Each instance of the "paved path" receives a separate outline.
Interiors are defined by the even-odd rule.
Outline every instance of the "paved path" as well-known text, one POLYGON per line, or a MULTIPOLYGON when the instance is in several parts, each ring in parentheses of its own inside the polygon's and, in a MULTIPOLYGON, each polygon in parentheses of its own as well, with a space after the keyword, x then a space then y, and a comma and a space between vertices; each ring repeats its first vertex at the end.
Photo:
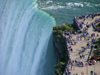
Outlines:
MULTIPOLYGON (((80 61, 83 61, 84 63, 86 63, 88 56, 89 55, 88 52, 90 52, 90 49, 88 49, 83 53, 85 55, 85 58, 84 59, 82 58, 81 60, 79 56, 79 51, 83 49, 81 47, 86 47, 86 46, 89 41, 91 43, 91 39, 90 40, 84 40, 84 38, 82 38, 82 41, 77 41, 77 39, 76 38, 77 36, 81 36, 82 34, 73 35, 72 39, 76 40, 77 41, 77 44, 76 45, 73 45, 71 46, 73 50, 73 52, 70 52, 70 55, 71 55, 71 60, 80 60, 80 61)), ((92 70, 92 71, 94 71, 94 65, 91 66, 88 66, 88 67, 85 66, 85 67, 79 67, 78 66, 74 64, 74 65, 73 67, 72 70, 70 69, 71 75, 78 73, 78 75, 81 75, 81 72, 84 72, 84 75, 90 75, 90 71, 92 70)), ((94 17, 94 19, 89 18, 85 20, 85 22, 84 23, 86 24, 88 22, 88 24, 90 24, 95 21, 95 19, 100 18, 100 16, 96 16, 96 17, 94 17)), ((98 75, 100 75, 100 62, 98 62, 95 64, 95 71, 98 75)), ((94 31, 92 26, 88 29, 88 33, 92 34, 92 33, 99 34, 99 37, 100 37, 100 33, 99 32, 96 32, 94 31)), ((83 25, 83 28, 86 27, 86 25, 83 25)), ((82 20, 79 20, 79 22, 83 21, 83 19, 82 20)), ((97 37, 98 38, 98 37, 97 37)), ((69 67, 70 68, 70 67, 69 67)))

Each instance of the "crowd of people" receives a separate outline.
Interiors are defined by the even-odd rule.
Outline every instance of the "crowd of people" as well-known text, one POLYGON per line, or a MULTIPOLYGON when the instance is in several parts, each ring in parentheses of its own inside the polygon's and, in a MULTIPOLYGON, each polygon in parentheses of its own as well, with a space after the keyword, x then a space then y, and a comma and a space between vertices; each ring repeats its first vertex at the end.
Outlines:
MULTIPOLYGON (((66 70, 69 74, 70 73, 69 70, 69 65, 72 71, 73 68, 75 71, 75 67, 72 66, 75 65, 79 67, 83 67, 86 66, 91 65, 91 62, 90 61, 85 63, 83 61, 79 61, 82 59, 86 58, 85 57, 84 52, 88 49, 93 49, 93 44, 91 44, 89 41, 86 46, 87 47, 80 47, 83 49, 79 51, 79 55, 80 60, 72 60, 70 58, 69 60, 66 66, 66 70)), ((70 57, 71 58, 70 56, 70 52, 73 52, 73 50, 71 46, 72 45, 76 45, 75 41, 76 42, 78 42, 72 39, 72 41, 70 37, 70 39, 67 38, 67 40, 70 40, 68 41, 70 42, 66 41, 67 45, 66 43, 67 46, 69 59, 70 57), (70 43, 71 41, 74 42, 74 44, 70 43)), ((95 43, 97 39, 95 39, 95 34, 93 34, 95 33, 91 34, 90 39, 91 37, 92 43, 94 43, 95 43)), ((88 36, 83 36, 86 37, 88 36)), ((97 36, 99 36, 98 34, 97 36)), ((79 38, 78 36, 77 38, 79 38)), ((84 40, 86 40, 85 38, 84 40)), ((83 32, 83 34, 84 34, 84 33, 83 32)), ((81 36, 81 38, 82 38, 82 37, 81 36)), ((78 40, 79 42, 79 39, 78 40)), ((81 39, 80 38, 80 40, 81 40, 81 39)))
MULTIPOLYGON (((86 19, 89 18, 94 19, 95 16, 99 16, 100 14, 100 13, 94 13, 96 14, 91 14, 87 15, 77 16, 74 18, 75 20, 76 25, 80 31, 83 27, 83 25, 86 19), (81 22, 79 22, 79 19, 83 19, 83 21, 81 22)), ((97 19, 96 19, 94 23, 93 24, 98 22, 98 20, 100 21, 100 19, 97 19)), ((90 24, 89 26, 87 22, 86 26, 89 27, 90 27, 90 24)))
MULTIPOLYGON (((87 26, 85 28, 83 27, 84 23, 85 22, 80 22, 79 24, 78 19, 82 18, 80 19, 85 18, 84 21, 85 21, 86 18, 91 17, 93 20, 94 16, 100 15, 100 13, 98 13, 94 14, 86 15, 75 17, 77 25, 78 25, 80 29, 76 31, 72 32, 73 31, 65 32, 61 35, 65 38, 66 45, 68 52, 69 60, 66 66, 66 67, 65 71, 69 73, 66 73, 66 75, 70 75, 69 68, 70 65, 71 70, 74 69, 75 70, 75 68, 73 68, 73 66, 74 65, 82 67, 91 65, 91 64, 90 60, 89 62, 85 62, 85 64, 83 61, 79 61, 82 59, 86 58, 85 57, 84 53, 87 49, 91 49, 92 51, 93 47, 93 44, 95 44, 98 36, 99 36, 99 34, 91 33, 88 32, 88 28, 92 26, 89 24, 88 25, 88 21, 85 25, 87 26), (83 49, 79 51, 79 55, 80 60, 76 60, 71 60, 70 53, 71 52, 75 51, 72 49, 72 45, 76 45, 78 41, 82 41, 83 39, 83 37, 85 41, 86 39, 88 41, 86 45, 86 47, 80 47, 83 49), (81 32, 81 35, 76 36, 76 39, 73 39, 73 35, 75 35, 80 34, 81 32), (89 42, 90 40, 91 42, 92 43, 89 42)), ((89 51, 88 54, 90 53, 89 51)))

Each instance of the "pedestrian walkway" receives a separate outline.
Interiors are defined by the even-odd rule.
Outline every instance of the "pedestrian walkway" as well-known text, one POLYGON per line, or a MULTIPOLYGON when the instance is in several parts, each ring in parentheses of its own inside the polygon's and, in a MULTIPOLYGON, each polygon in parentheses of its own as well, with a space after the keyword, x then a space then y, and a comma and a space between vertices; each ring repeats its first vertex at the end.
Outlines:
MULTIPOLYGON (((83 67, 81 66, 79 66, 74 63, 73 62, 73 66, 69 65, 69 71, 72 73, 69 75, 72 75, 78 73, 78 75, 81 75, 82 71, 84 74, 82 75, 90 75, 90 71, 92 70, 92 71, 96 70, 94 71, 99 75, 100 75, 100 62, 97 62, 95 65, 94 67, 94 65, 90 66, 85 66, 85 64, 87 61, 89 54, 91 50, 91 49, 92 48, 87 48, 87 43, 90 43, 90 47, 91 47, 92 43, 91 42, 93 38, 97 38, 95 39, 99 38, 100 38, 100 37, 99 35, 99 37, 95 36, 96 37, 89 38, 88 34, 86 37, 82 37, 80 36, 83 36, 83 33, 79 33, 81 34, 71 35, 74 36, 70 39, 73 39, 77 42, 76 45, 71 45, 71 47, 73 50, 73 52, 70 51, 70 56, 71 60, 76 60, 80 62, 83 62, 84 63, 83 67), (84 59, 82 56, 82 58, 79 56, 84 55, 84 59), (82 38, 78 38, 80 39, 76 38, 79 36, 80 37, 82 38), (72 70, 71 68, 72 66, 72 70), (80 53, 81 52, 83 53, 80 53)), ((95 33, 95 35, 99 34, 100 35, 100 34, 100 32, 98 32, 94 31, 93 27, 92 27, 91 23, 95 21, 96 18, 97 20, 99 18, 100 20, 100 16, 96 16, 95 18, 94 16, 94 19, 90 18, 85 19, 83 26, 83 28, 81 30, 83 31, 85 27, 86 29, 86 24, 91 25, 88 29, 87 32, 88 33, 91 35, 93 33, 95 33)), ((83 19, 82 19, 80 20, 79 21, 79 22, 83 22, 83 19)))

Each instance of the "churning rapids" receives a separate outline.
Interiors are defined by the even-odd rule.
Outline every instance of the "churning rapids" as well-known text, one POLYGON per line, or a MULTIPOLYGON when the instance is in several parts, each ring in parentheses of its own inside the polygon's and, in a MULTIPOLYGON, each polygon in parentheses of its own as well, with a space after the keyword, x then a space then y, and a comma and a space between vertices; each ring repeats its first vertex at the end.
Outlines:
MULTIPOLYGON (((42 11, 37 8, 36 0, 0 0, 0 75, 47 75, 44 73, 45 65, 47 60, 47 56, 46 52, 48 51, 48 45, 53 26, 56 25, 54 18, 50 16, 46 13, 42 11)), ((47 71, 49 71, 49 68, 48 69, 47 71)), ((51 66, 47 66, 49 67, 51 66)), ((50 54, 49 55, 50 57, 50 54)))

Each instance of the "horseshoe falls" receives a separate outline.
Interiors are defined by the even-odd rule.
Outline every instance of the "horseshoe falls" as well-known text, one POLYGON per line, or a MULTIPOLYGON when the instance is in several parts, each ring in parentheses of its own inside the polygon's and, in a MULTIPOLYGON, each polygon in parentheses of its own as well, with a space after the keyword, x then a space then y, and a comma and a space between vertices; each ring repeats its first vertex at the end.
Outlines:
POLYGON ((52 42, 52 37, 51 35, 52 31, 52 27, 56 25, 54 18, 45 12, 38 9, 37 7, 36 0, 0 0, 0 75, 53 75, 54 71, 55 58, 54 53, 52 42))

